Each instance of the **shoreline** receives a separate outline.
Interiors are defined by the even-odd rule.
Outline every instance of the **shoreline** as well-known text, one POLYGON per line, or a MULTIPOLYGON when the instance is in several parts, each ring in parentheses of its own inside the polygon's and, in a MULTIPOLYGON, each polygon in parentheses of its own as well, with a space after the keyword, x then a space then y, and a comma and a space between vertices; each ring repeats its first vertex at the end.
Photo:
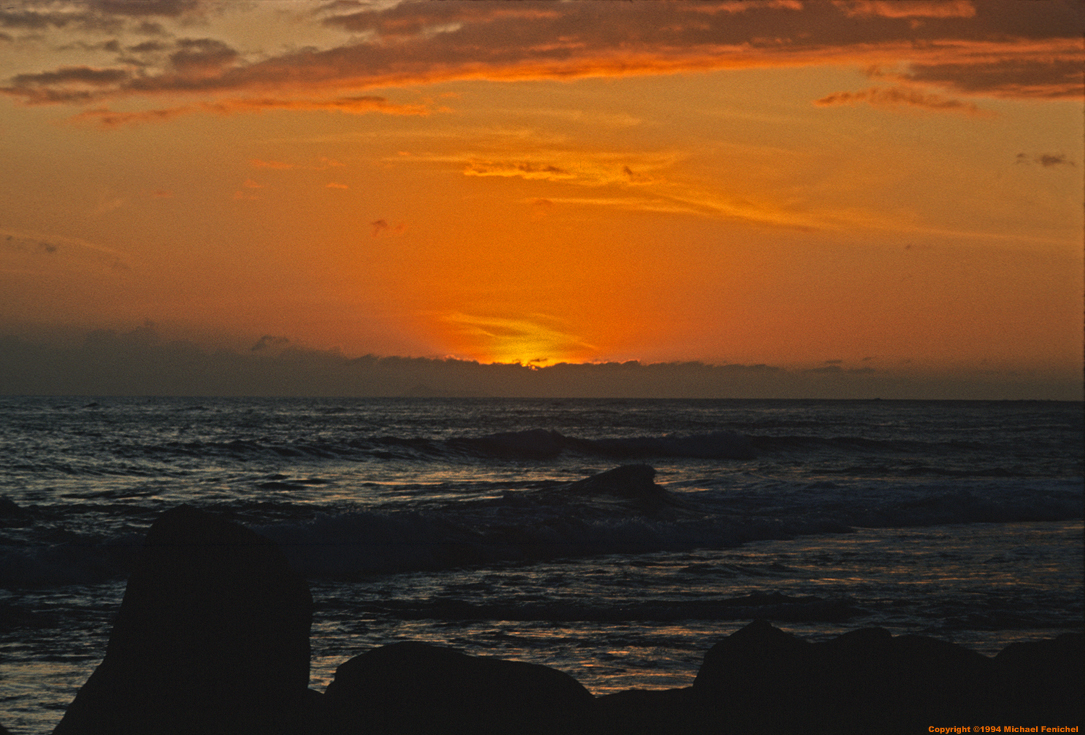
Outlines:
POLYGON ((101 731, 159 734, 184 721, 188 731, 228 720, 234 733, 293 733, 319 735, 359 732, 398 733, 430 732, 434 722, 461 722, 472 732, 519 733, 529 710, 535 732, 602 734, 628 732, 692 734, 727 728, 734 732, 806 732, 810 712, 816 712, 830 732, 859 732, 852 726, 913 726, 941 716, 1057 717, 1060 725, 1074 726, 1080 714, 1082 634, 1069 632, 1054 640, 1012 644, 992 658, 933 637, 893 635, 881 628, 860 628, 814 643, 758 619, 717 640, 705 654, 691 686, 593 695, 575 677, 549 667, 417 642, 389 643, 342 661, 324 693, 314 691, 311 647, 313 600, 308 583, 288 566, 277 544, 244 527, 183 505, 161 515, 151 527, 138 566, 129 580, 104 659, 80 690, 55 732, 59 735, 101 731), (502 703, 510 698, 534 703, 525 710, 502 703), (538 689, 554 692, 555 699, 537 696, 538 689))
MULTIPOLYGON (((334 676, 335 668, 352 656, 397 641, 412 640, 453 647, 468 654, 542 664, 569 674, 595 695, 604 696, 632 690, 663 691, 691 685, 706 651, 716 642, 742 627, 748 620, 704 621, 680 624, 688 633, 689 646, 683 646, 674 627, 666 623, 669 649, 656 648, 654 624, 634 623, 613 624, 567 622, 555 625, 518 622, 481 621, 477 624, 432 620, 374 620, 372 614, 359 614, 347 606, 358 594, 347 587, 356 584, 394 589, 432 584, 447 574, 401 573, 363 582, 317 579, 310 584, 315 600, 309 680, 309 687, 322 693, 334 676), (618 639, 627 656, 618 660, 605 655, 618 639), (562 639, 557 645, 549 642, 556 636, 562 639)), ((24 735, 48 733, 104 655, 111 621, 120 605, 126 582, 119 581, 63 589, 66 605, 79 604, 79 597, 93 596, 99 600, 89 620, 100 620, 96 628, 72 629, 77 637, 58 638, 55 630, 41 624, 37 607, 25 603, 39 594, 31 590, 7 591, 4 598, 18 620, 36 621, 19 636, 7 638, 10 645, 40 648, 45 654, 26 662, 8 657, 5 675, 10 712, 0 722, 24 735), (39 707, 29 706, 32 688, 50 692, 39 707), (81 649, 84 664, 63 662, 81 649)), ((931 635, 991 657, 1013 642, 1046 640, 1074 627, 1037 627, 931 635)), ((773 621, 778 628, 812 642, 823 642, 859 627, 883 626, 895 635, 925 632, 914 627, 887 625, 866 616, 844 623, 773 621)), ((1061 527, 1058 537, 1081 535, 1082 523, 1076 520, 1020 524, 1022 529, 1047 533, 1061 527)), ((784 542, 758 542, 776 552, 808 549, 808 538, 784 542)), ((899 534, 897 529, 870 531, 869 537, 899 534)), ((920 540, 929 535, 930 528, 908 531, 920 540)), ((1008 538, 1008 549, 1032 537, 1008 538)), ((485 568, 470 573, 490 576, 496 569, 485 568)), ((1004 533, 1003 524, 991 524, 990 532, 1004 533)), ((857 539, 854 534, 840 538, 849 542, 857 539)))

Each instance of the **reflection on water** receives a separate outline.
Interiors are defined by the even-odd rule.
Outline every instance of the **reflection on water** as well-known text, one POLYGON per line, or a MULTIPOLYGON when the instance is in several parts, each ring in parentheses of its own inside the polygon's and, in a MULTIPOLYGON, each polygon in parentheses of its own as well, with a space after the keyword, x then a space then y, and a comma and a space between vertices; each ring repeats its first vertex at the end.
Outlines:
MULTIPOLYGON (((816 641, 857 627, 884 626, 894 633, 919 633, 955 641, 991 656, 1013 641, 1052 638, 1071 620, 1081 618, 1082 523, 1065 522, 859 530, 854 533, 755 543, 732 549, 503 565, 452 572, 387 575, 362 582, 312 582, 315 605, 311 688, 324 690, 338 665, 369 648, 404 639, 455 647, 468 653, 534 662, 566 671, 597 695, 632 688, 657 689, 690 686, 707 648, 749 621, 740 617, 729 619, 727 602, 752 594, 779 593, 788 597, 847 601, 857 612, 849 620, 783 620, 777 626, 816 641)), ((122 582, 5 594, 0 599, 6 618, 0 642, 5 668, 0 704, 10 730, 31 733, 48 733, 105 652, 111 621, 124 591, 122 582)))
POLYGON ((328 617, 314 626, 313 682, 326 683, 344 657, 393 640, 417 639, 460 647, 472 653, 518 658, 563 669, 596 693, 633 688, 670 688, 690 685, 707 647, 749 621, 743 618, 727 619, 727 601, 758 593, 846 601, 856 612, 849 620, 783 620, 777 625, 812 640, 823 639, 857 627, 882 626, 895 634, 918 633, 962 643, 990 656, 1014 641, 1052 637, 1081 615, 1082 523, 954 526, 916 529, 867 529, 848 534, 754 543, 739 548, 572 561, 460 571, 456 574, 407 574, 372 583, 318 584, 313 594, 328 617), (472 605, 471 590, 486 588, 486 605, 472 605))
POLYGON ((374 646, 406 639, 449 645, 471 653, 532 661, 567 671, 595 692, 688 686, 709 646, 757 616, 814 640, 865 625, 936 636, 992 653, 1016 639, 1048 638, 1082 624, 1082 414, 1080 405, 1040 402, 443 400, 395 401, 107 399, 0 398, 0 657, 0 722, 17 733, 48 733, 103 654, 129 569, 148 526, 164 510, 185 502, 230 516, 279 542, 311 579, 314 597, 312 685, 321 691, 341 662, 374 646), (623 464, 644 462, 655 468, 658 490, 569 492, 569 483, 623 464))

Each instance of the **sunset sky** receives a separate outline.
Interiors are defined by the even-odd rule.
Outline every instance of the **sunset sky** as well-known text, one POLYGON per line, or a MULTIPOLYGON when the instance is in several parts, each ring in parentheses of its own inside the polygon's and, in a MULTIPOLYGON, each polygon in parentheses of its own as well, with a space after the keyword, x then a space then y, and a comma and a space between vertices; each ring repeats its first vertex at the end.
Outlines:
POLYGON ((63 0, 0 4, 0 334, 43 343, 97 330, 153 330, 156 340, 247 352, 301 349, 352 356, 404 356, 547 366, 560 362, 681 362, 888 374, 1005 376, 1064 388, 1024 397, 1079 397, 1082 373, 1085 3, 1069 0, 582 2, 469 2, 254 0, 63 0))

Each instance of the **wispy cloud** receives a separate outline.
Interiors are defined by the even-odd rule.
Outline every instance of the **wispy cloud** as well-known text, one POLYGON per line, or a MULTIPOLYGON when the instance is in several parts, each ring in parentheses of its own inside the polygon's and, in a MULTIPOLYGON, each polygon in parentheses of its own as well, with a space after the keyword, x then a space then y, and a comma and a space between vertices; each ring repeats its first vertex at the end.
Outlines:
POLYGON ((555 147, 538 147, 529 153, 523 150, 521 131, 505 131, 483 136, 477 149, 458 153, 401 155, 384 159, 388 165, 445 165, 465 176, 485 178, 519 178, 540 186, 554 186, 553 192, 524 199, 523 203, 531 205, 535 218, 559 206, 598 207, 629 211, 700 216, 765 226, 804 230, 833 228, 867 223, 863 218, 847 212, 809 212, 797 205, 793 206, 756 196, 715 189, 705 183, 691 180, 676 170, 688 157, 675 151, 580 150, 555 147), (492 149, 492 155, 481 152, 492 149))
POLYGON ((468 176, 477 176, 520 177, 526 179, 537 179, 553 181, 566 181, 576 179, 576 174, 570 171, 554 165, 529 162, 489 161, 472 160, 466 164, 463 173, 468 176))
POLYGON ((299 169, 323 171, 332 168, 344 167, 344 164, 336 160, 321 156, 317 164, 302 164, 280 161, 270 161, 259 159, 251 159, 250 164, 253 168, 277 170, 292 170, 299 169))
POLYGON ((973 18, 976 14, 976 8, 972 0, 836 0, 835 4, 849 17, 878 16, 889 18, 973 18))
POLYGON ((0 228, 0 248, 8 254, 36 255, 55 257, 58 262, 78 266, 93 265, 115 271, 127 271, 131 269, 126 255, 121 251, 79 238, 33 231, 0 228))
POLYGON ((266 161, 259 159, 252 159, 249 164, 255 168, 261 168, 279 170, 290 170, 296 168, 296 164, 278 161, 266 161))
POLYGON ((409 115, 424 116, 430 114, 430 109, 424 105, 397 104, 377 95, 323 100, 317 99, 233 99, 169 108, 133 111, 116 111, 105 108, 91 109, 73 116, 71 123, 93 123, 107 128, 167 121, 180 116, 201 112, 225 115, 236 113, 255 113, 278 110, 314 111, 319 110, 356 114, 377 113, 391 115, 409 115))
POLYGON ((519 318, 474 315, 456 312, 443 315, 441 321, 450 326, 457 335, 456 341, 464 345, 472 352, 471 357, 486 362, 497 362, 545 365, 564 359, 578 358, 596 351, 595 347, 563 329, 560 323, 552 317, 540 314, 519 318))
POLYGON ((985 116, 993 114, 988 111, 983 110, 974 103, 959 100, 928 92, 899 86, 893 87, 874 87, 855 92, 838 92, 814 101, 815 105, 824 107, 846 105, 867 104, 873 107, 907 108, 938 112, 951 112, 974 116, 985 116))

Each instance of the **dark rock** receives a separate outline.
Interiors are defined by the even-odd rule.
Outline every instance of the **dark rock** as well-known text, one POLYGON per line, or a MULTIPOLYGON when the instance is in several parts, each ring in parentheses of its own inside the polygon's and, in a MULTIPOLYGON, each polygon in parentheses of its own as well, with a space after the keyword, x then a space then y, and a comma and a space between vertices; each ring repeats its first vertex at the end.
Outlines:
POLYGON ((656 508, 666 504, 673 504, 673 500, 666 490, 654 482, 656 472, 654 468, 646 464, 622 465, 621 466, 569 484, 566 492, 591 497, 611 497, 635 502, 647 508, 656 508))
POLYGON ((469 733, 476 735, 563 735, 591 731, 595 703, 590 693, 575 680, 562 672, 540 665, 470 656, 451 649, 419 643, 406 642, 380 647, 341 664, 324 696, 331 732, 391 735, 429 735, 469 733))
POLYGON ((997 670, 1003 720, 1047 722, 1069 725, 1082 723, 1082 713, 1085 709, 1085 636, 1081 633, 1065 633, 1052 640, 1012 643, 994 658, 997 670))
MULTIPOLYGON (((922 636, 904 635, 892 638, 887 651, 888 659, 882 662, 880 675, 873 680, 876 686, 884 687, 884 697, 899 721, 921 722, 948 721, 968 716, 979 717, 982 722, 993 716, 991 694, 994 683, 995 667, 991 659, 976 652, 949 642, 922 636)), ((860 653, 859 661, 864 664, 876 653, 860 653)))
POLYGON ((1081 635, 1067 634, 1054 641, 1010 646, 994 660, 961 646, 928 637, 907 635, 894 637, 882 629, 859 629, 822 643, 809 643, 757 620, 711 647, 693 686, 705 732, 724 727, 733 732, 817 733, 914 732, 936 723, 973 721, 995 723, 1012 716, 1015 722, 1047 722, 1066 726, 1080 723, 1083 655, 1081 635))
POLYGON ((682 690, 621 692, 598 698, 600 735, 715 735, 837 733, 925 733, 930 726, 955 723, 1022 724, 1080 727, 1085 676, 1085 636, 1075 633, 1062 635, 1055 640, 1014 644, 992 659, 955 644, 921 636, 893 636, 883 628, 858 629, 821 643, 809 643, 758 619, 710 648, 693 686, 682 690))
POLYGON ((713 646, 707 653, 693 685, 693 690, 723 727, 725 723, 743 733, 760 727, 788 733, 804 721, 806 713, 816 704, 817 693, 810 687, 811 644, 779 629, 762 620, 756 620, 713 646))
POLYGON ((104 660, 82 688, 54 732, 58 735, 105 733, 112 735, 218 733, 231 734, 296 732, 311 696, 308 690, 312 599, 305 581, 289 567, 277 545, 247 528, 190 507, 182 506, 163 513, 150 528, 115 621, 104 660))
POLYGON ((21 517, 27 514, 26 512, 12 500, 6 496, 0 496, 0 518, 11 517, 21 517))
POLYGON ((599 735, 691 735, 720 732, 719 728, 712 729, 712 711, 706 707, 703 698, 698 698, 690 687, 680 689, 660 690, 629 690, 600 696, 597 700, 599 735))

